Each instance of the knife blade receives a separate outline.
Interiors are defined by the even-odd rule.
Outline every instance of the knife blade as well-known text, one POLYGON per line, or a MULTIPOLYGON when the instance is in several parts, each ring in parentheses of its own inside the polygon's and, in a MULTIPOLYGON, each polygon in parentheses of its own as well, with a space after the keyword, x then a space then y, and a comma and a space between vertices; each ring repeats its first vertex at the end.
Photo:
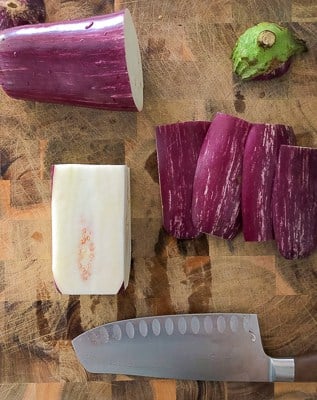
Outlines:
POLYGON ((290 358, 280 359, 271 358, 264 352, 261 339, 257 314, 206 313, 208 314, 186 314, 138 318, 105 324, 85 332, 75 338, 72 342, 77 357, 87 371, 94 373, 103 373, 120 374, 179 379, 218 381, 294 381, 295 366, 294 359, 290 358))

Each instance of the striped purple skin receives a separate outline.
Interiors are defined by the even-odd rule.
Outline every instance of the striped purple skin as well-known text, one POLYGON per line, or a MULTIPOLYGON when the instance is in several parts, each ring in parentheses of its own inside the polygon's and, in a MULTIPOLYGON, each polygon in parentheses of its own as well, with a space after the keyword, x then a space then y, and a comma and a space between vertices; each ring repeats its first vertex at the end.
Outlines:
POLYGON ((273 224, 275 236, 280 253, 287 259, 296 259, 305 257, 312 253, 317 245, 317 148, 312 148, 282 145, 280 150, 276 174, 273 191, 273 224))
POLYGON ((233 239, 239 231, 241 210, 241 198, 242 166, 244 147, 251 124, 239 118, 221 113, 217 113, 210 126, 203 144, 199 157, 194 180, 193 197, 193 222, 197 229, 202 232, 222 237, 226 239, 233 239))
POLYGON ((0 0, 0 30, 2 30, 17 26, 29 24, 34 24, 44 22, 46 14, 45 9, 44 0, 15 0, 7 1, 0 0))
POLYGON ((272 197, 273 183, 278 159, 279 149, 282 144, 296 144, 296 139, 292 128, 284 125, 258 124, 253 124, 247 138, 244 152, 242 182, 242 213, 243 233, 246 241, 265 241, 274 239, 272 220, 272 197))
POLYGON ((192 222, 192 206, 193 184, 196 167, 199 153, 209 126, 211 122, 203 121, 178 123, 156 127, 156 141, 158 165, 161 195, 164 229, 171 235, 179 239, 188 239, 197 237, 200 233, 199 229, 195 228, 192 222))
POLYGON ((54 103, 58 103, 113 110, 137 111, 132 95, 125 56, 124 25, 124 10, 114 14, 89 18, 81 20, 21 26, 3 31, 0 37, 0 83, 7 94, 17 99, 31 100, 54 103))

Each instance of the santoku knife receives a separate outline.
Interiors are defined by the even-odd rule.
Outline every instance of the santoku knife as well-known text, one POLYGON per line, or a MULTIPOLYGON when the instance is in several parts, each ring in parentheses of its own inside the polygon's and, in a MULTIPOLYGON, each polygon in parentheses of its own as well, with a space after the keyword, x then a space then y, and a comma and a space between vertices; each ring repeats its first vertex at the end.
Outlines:
POLYGON ((140 318, 110 323, 92 329, 76 337, 72 342, 76 354, 86 370, 93 373, 107 373, 146 376, 164 378, 221 381, 312 381, 317 380, 317 354, 292 358, 272 358, 265 354, 262 345, 257 315, 253 314, 189 314, 140 318))

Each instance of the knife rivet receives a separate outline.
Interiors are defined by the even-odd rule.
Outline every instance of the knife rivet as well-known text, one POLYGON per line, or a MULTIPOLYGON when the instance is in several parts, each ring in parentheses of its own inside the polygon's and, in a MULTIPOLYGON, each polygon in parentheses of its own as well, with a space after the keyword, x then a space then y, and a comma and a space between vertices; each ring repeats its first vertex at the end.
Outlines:
POLYGON ((171 318, 167 318, 165 321, 165 328, 166 332, 168 335, 172 335, 174 330, 174 324, 172 319, 171 318))

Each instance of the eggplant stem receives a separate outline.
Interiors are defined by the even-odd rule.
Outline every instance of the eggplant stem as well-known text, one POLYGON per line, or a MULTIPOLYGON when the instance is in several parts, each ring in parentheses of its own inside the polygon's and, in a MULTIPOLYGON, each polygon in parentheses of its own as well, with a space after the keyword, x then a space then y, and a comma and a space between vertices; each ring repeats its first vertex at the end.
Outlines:
POLYGON ((19 6, 17 4, 13 2, 9 2, 8 4, 7 2, 7 7, 13 8, 17 8, 19 6))
POLYGON ((276 40, 276 36, 272 31, 268 30, 263 30, 259 35, 257 40, 258 40, 259 47, 260 46, 264 48, 271 48, 274 44, 276 40))

